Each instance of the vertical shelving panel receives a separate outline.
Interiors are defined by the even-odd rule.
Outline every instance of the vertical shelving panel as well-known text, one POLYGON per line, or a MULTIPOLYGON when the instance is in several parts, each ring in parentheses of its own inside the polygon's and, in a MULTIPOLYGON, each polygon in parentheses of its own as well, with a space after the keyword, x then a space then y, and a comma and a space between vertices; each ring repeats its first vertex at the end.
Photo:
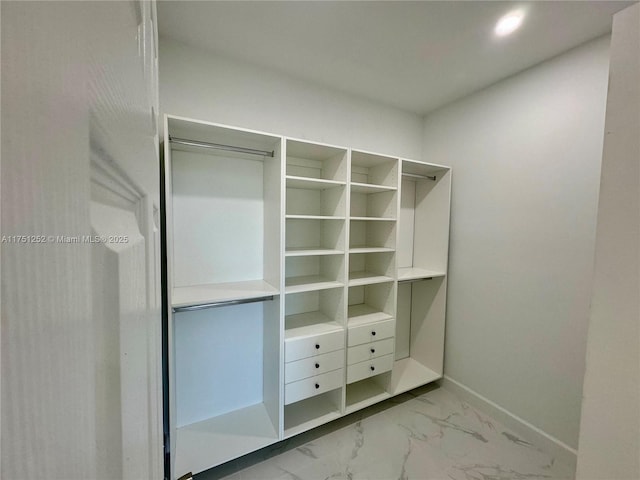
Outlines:
POLYGON ((397 233, 399 161, 395 158, 352 150, 350 183, 349 234, 348 328, 347 342, 346 413, 351 412, 387 398, 394 350, 395 318, 396 243, 397 233))
POLYGON ((346 273, 346 241, 348 150, 341 148, 289 139, 286 142, 286 178, 285 284, 284 397, 284 436, 288 437, 327 422, 341 415, 344 380, 346 305, 345 297, 346 273))
POLYGON ((169 306, 173 312, 169 317, 170 394, 175 476, 199 472, 279 440, 280 410, 280 347, 282 334, 280 308, 282 204, 282 138, 269 135, 168 116, 165 125, 165 159, 169 306))

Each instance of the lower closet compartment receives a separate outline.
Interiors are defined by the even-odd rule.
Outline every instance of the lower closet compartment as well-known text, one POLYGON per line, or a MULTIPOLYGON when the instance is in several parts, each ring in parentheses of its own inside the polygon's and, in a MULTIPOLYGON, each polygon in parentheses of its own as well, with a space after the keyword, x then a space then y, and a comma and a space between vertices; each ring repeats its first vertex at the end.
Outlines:
POLYGON ((175 473, 199 472, 270 444, 278 440, 279 410, 279 352, 280 338, 279 301, 276 295, 273 300, 174 313, 175 411, 176 418, 175 473))
POLYGON ((395 395, 409 390, 441 378, 443 373, 446 295, 446 277, 436 277, 398 283, 398 304, 397 309, 395 358, 390 387, 390 392, 395 395))

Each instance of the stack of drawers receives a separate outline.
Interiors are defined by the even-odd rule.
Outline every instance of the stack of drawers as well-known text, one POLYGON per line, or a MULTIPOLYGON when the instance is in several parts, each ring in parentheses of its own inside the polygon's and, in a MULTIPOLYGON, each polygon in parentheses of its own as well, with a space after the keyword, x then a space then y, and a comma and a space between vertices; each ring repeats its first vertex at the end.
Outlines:
POLYGON ((355 326, 350 326, 348 330, 347 373, 347 384, 353 383, 391 370, 394 362, 394 350, 395 318, 382 321, 355 326))
POLYGON ((344 382, 344 329, 318 335, 291 338, 285 341, 285 405, 290 404, 334 389, 341 388, 344 382))

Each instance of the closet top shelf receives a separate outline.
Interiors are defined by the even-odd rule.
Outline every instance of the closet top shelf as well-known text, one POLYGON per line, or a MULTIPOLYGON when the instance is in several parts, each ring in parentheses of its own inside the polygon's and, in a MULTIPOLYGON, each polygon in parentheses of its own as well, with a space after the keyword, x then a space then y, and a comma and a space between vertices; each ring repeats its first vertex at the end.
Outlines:
POLYGON ((174 287, 172 291, 172 308, 176 309, 217 303, 238 301, 262 298, 279 294, 278 289, 263 280, 248 281, 198 285, 179 287, 174 287))
POLYGON ((329 180, 319 178, 305 177, 286 175, 286 185, 288 188, 311 189, 315 189, 322 190, 342 186, 343 186, 347 183, 343 181, 329 180))
POLYGON ((355 193, 363 193, 367 194, 372 193, 377 193, 389 191, 396 191, 398 187, 373 184, 362 183, 358 182, 351 182, 351 191, 355 193))
POLYGON ((433 271, 419 268, 411 267, 404 267, 398 269, 398 281, 416 280, 430 278, 442 277, 446 275, 446 272, 437 271, 433 271))
POLYGON ((171 142, 172 147, 181 150, 215 153, 220 146, 232 148, 226 150, 225 155, 260 160, 262 156, 273 157, 279 149, 282 141, 282 137, 267 134, 260 132, 245 129, 231 128, 217 124, 167 115, 167 124, 171 139, 185 141, 189 144, 171 142), (215 145, 214 149, 209 147, 215 145))

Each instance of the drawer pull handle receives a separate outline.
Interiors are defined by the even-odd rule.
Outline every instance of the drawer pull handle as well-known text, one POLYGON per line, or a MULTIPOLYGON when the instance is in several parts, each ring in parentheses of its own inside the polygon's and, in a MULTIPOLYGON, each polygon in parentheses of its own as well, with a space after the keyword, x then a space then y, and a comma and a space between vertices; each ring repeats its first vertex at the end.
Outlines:
POLYGON ((372 348, 370 349, 371 353, 375 353, 375 348, 372 348))
POLYGON ((377 335, 376 334, 376 331, 372 331, 371 334, 373 336, 377 335))
POLYGON ((371 371, 375 371, 375 366, 371 365, 373 366, 370 366, 371 371))
POLYGON ((317 383, 315 383, 315 388, 318 389, 320 388, 320 385, 317 383))
POLYGON ((315 367, 316 369, 320 367, 319 363, 315 363, 315 367))
POLYGON ((320 345, 319 344, 315 344, 315 348, 318 349, 320 349, 320 345))

